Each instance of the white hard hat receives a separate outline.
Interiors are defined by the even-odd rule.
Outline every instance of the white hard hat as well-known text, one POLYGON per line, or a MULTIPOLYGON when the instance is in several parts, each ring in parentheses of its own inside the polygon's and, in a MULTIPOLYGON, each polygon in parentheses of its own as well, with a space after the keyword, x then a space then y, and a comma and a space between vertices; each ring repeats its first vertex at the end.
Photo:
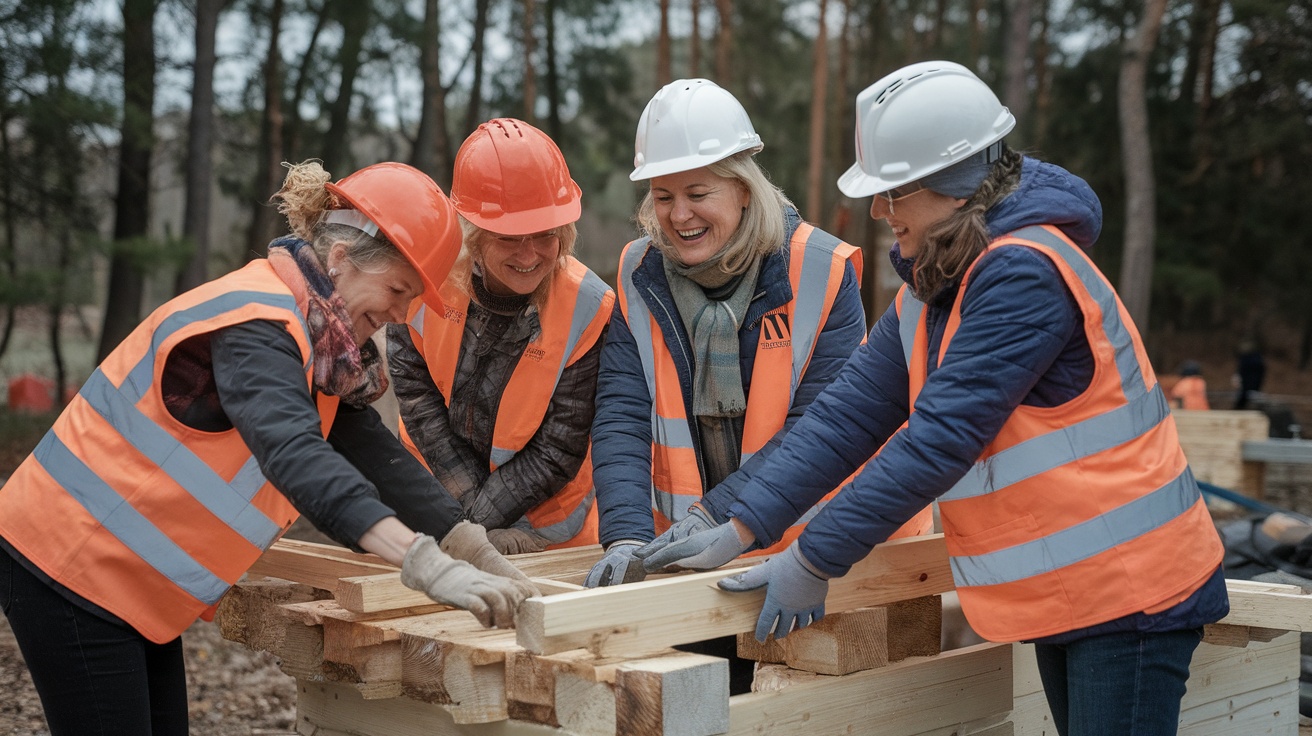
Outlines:
POLYGON ((634 181, 700 168, 745 150, 760 151, 763 145, 743 107, 733 95, 708 79, 679 79, 666 85, 649 101, 639 120, 635 143, 634 169, 629 178, 634 181))
POLYGON ((879 193, 925 177, 982 151, 1005 136, 1015 125, 1015 118, 986 84, 964 66, 943 60, 912 64, 886 76, 861 92, 856 99, 856 162, 836 183, 844 195, 855 198, 879 193))

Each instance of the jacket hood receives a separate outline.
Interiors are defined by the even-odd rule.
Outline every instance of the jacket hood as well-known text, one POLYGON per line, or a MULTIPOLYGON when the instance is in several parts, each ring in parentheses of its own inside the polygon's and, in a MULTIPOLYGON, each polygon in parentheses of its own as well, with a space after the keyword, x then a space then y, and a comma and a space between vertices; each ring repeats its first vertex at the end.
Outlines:
POLYGON ((1102 207, 1098 197, 1084 180, 1056 165, 1026 157, 1023 162, 1020 184, 1016 191, 985 213, 991 237, 995 238, 1025 227, 1035 225, 1052 225, 1057 227, 1078 246, 1088 252, 1097 240, 1102 226, 1102 207))

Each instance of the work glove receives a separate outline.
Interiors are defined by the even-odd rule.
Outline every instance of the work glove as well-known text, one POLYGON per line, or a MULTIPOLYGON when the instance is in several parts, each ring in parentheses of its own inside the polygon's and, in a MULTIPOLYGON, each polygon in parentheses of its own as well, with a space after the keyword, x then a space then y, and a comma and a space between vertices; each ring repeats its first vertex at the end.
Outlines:
MULTIPOLYGON (((644 559, 661 550, 670 544, 680 541, 698 533, 711 529, 718 524, 700 504, 694 504, 689 508, 688 515, 673 524, 663 533, 637 551, 636 556, 640 559, 644 559)), ((654 568, 647 571, 654 572, 654 568)))
POLYGON ((730 521, 693 534, 683 539, 649 551, 650 545, 636 551, 635 556, 643 560, 643 566, 648 573, 661 571, 668 572, 680 570, 708 570, 720 567, 736 558, 750 547, 755 539, 741 537, 735 525, 730 521))
POLYGON ((513 628, 515 611, 525 597, 524 591, 511 580, 482 571, 467 562, 455 559, 442 550, 432 536, 420 534, 411 545, 404 558, 401 570, 401 580, 407 587, 424 593, 434 600, 469 610, 484 627, 513 628))
POLYGON ((825 599, 829 588, 828 577, 816 569, 802 554, 795 541, 783 552, 741 574, 720 580, 718 586, 728 592, 744 592, 767 586, 766 596, 754 635, 758 641, 764 642, 769 634, 773 633, 776 639, 782 639, 791 631, 805 627, 823 618, 825 599))
POLYGON ((548 541, 544 538, 516 527, 511 527, 502 529, 487 529, 487 537, 497 551, 504 555, 542 552, 547 547, 548 541))
POLYGON ((523 592, 524 598, 542 595, 526 575, 501 555, 490 541, 483 526, 466 521, 461 521, 441 540, 441 549, 456 559, 466 561, 482 571, 508 579, 523 592))
POLYGON ((643 545, 640 541, 622 540, 613 543, 608 547, 605 556, 593 566, 584 583, 585 587, 590 588, 642 581, 646 574, 640 561, 633 557, 633 552, 643 545))

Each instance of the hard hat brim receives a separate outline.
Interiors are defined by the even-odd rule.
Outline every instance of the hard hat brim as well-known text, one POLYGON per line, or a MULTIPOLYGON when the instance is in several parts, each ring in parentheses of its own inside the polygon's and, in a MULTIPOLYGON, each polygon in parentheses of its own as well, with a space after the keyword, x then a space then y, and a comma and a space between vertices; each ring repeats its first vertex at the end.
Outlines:
POLYGON ((489 217, 478 211, 465 211, 457 206, 457 211, 472 224, 486 231, 504 235, 528 235, 554 229, 577 221, 581 215, 581 199, 577 198, 567 204, 519 212, 501 213, 489 217))
POLYGON ((853 164, 837 181, 837 186, 844 195, 850 198, 860 198, 873 195, 893 188, 905 182, 889 182, 878 177, 869 175, 862 170, 859 164, 853 164))
POLYGON ((756 140, 747 141, 727 151, 711 155, 695 155, 663 160, 637 166, 629 176, 631 181, 642 181, 665 175, 700 169, 727 158, 743 151, 750 151, 754 154, 763 149, 763 145, 759 140, 759 135, 756 140))

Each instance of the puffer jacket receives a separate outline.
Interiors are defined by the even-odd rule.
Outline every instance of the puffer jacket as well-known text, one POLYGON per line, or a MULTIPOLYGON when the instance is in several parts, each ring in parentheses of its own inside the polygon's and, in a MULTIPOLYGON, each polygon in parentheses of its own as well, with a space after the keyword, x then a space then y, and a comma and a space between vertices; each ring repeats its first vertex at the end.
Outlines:
MULTIPOLYGON (((1091 382, 1095 365, 1082 325, 1083 314, 1053 263, 1033 249, 1006 245, 989 252, 976 264, 962 309, 963 326, 951 339, 952 358, 935 367, 910 414, 908 377, 895 306, 890 306, 829 389, 815 400, 786 443, 757 474, 728 512, 748 526, 763 543, 773 541, 815 500, 867 460, 871 460, 849 488, 828 504, 799 538, 800 551, 822 572, 839 577, 919 510, 951 488, 968 470, 1018 406, 1056 407, 1080 395, 1091 382), (906 431, 897 431, 911 416, 906 431)), ((1087 251, 1101 230, 1101 203, 1084 181, 1057 166, 1026 157, 1018 190, 985 213, 992 238, 1032 225, 1054 225, 1087 251)), ((1225 604, 1225 588, 1219 572, 1210 581, 1177 607, 1154 615, 1136 614, 1077 634, 1119 630, 1168 630, 1207 623, 1225 604)), ((929 299, 926 308, 930 366, 934 366, 958 286, 953 285, 929 299)), ((909 273, 894 246, 893 259, 900 273, 909 273)))
POLYGON ((388 363, 393 386, 408 433, 443 486, 462 503, 467 518, 492 530, 512 526, 529 510, 556 493, 577 474, 587 454, 602 340, 562 372, 541 427, 522 451, 493 471, 489 470, 492 436, 500 402, 514 399, 503 394, 526 345, 540 330, 536 308, 529 306, 512 316, 494 314, 471 299, 448 407, 436 386, 424 358, 414 346, 407 325, 388 325, 388 363))
MULTIPOLYGON (((593 477, 597 492, 601 543, 606 544, 622 539, 648 541, 655 537, 651 500, 652 435, 651 422, 652 404, 637 347, 617 300, 603 352, 597 389, 597 410, 592 429, 593 477)), ((723 520, 730 504, 814 399, 833 380, 866 329, 856 271, 848 264, 839 293, 816 344, 808 367, 798 387, 785 424, 756 454, 714 488, 706 489, 700 502, 715 519, 723 520)), ((643 298, 658 324, 676 367, 685 405, 692 406, 693 364, 691 343, 669 288, 660 251, 652 247, 642 259, 632 279, 637 292, 628 298, 643 298)), ((745 396, 750 396, 753 367, 763 316, 793 299, 788 273, 790 250, 787 244, 802 220, 791 208, 786 213, 785 247, 763 259, 755 292, 739 331, 740 367, 745 396)), ((697 418, 689 413, 689 426, 700 468, 702 462, 697 418)), ((768 387, 764 390, 786 390, 786 387, 768 387)))

